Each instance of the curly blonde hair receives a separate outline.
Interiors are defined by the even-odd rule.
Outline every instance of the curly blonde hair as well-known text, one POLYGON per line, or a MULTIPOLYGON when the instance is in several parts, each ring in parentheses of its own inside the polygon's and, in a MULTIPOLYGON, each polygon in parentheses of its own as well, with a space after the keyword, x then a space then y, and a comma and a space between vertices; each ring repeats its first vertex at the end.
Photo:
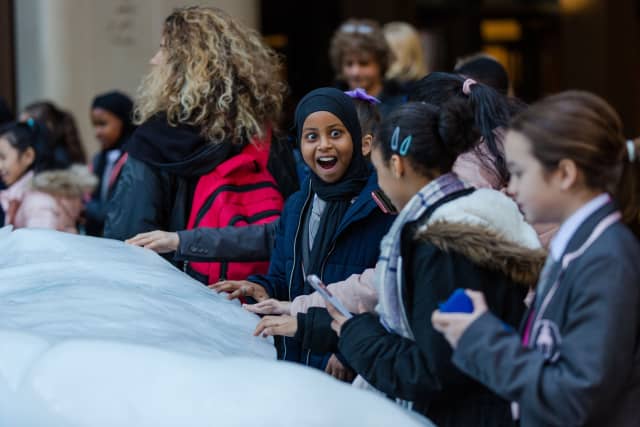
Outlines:
POLYGON ((187 7, 176 9, 165 20, 162 36, 165 64, 155 66, 144 79, 138 91, 134 114, 136 124, 140 124, 158 113, 164 113, 170 125, 186 124, 200 127, 202 136, 215 143, 226 141, 242 143, 254 137, 262 138, 266 127, 276 125, 281 110, 286 87, 280 79, 281 61, 275 52, 264 44, 260 35, 241 24, 220 9, 209 7, 187 7))

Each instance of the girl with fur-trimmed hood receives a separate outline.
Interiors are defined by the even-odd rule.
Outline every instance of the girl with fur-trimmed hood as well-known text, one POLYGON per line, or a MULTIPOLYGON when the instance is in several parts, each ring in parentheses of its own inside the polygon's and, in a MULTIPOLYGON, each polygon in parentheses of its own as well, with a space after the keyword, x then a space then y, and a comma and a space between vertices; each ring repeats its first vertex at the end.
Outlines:
POLYGON ((372 161, 377 170, 379 184, 400 212, 391 229, 381 243, 381 254, 375 270, 378 301, 375 313, 359 314, 348 320, 329 306, 334 321, 332 326, 339 336, 338 348, 345 361, 360 375, 355 384, 371 386, 428 417, 438 425, 512 425, 509 403, 476 381, 466 376, 451 363, 451 350, 444 338, 432 328, 430 321, 431 312, 458 287, 483 290, 493 311, 504 323, 505 330, 518 325, 525 308, 524 300, 528 287, 534 284, 544 256, 535 232, 524 220, 515 203, 502 193, 489 189, 473 190, 450 171, 458 154, 468 150, 477 139, 473 127, 473 115, 466 105, 454 99, 440 108, 428 104, 411 103, 401 107, 384 121, 372 152, 372 161))
POLYGON ((98 180, 83 166, 77 165, 65 170, 49 170, 52 160, 52 153, 47 149, 46 132, 43 125, 30 118, 26 123, 12 123, 0 129, 0 178, 9 187, 0 192, 0 205, 5 214, 5 225, 12 225, 16 228, 48 228, 77 234, 76 224, 83 209, 82 196, 96 186, 98 180))

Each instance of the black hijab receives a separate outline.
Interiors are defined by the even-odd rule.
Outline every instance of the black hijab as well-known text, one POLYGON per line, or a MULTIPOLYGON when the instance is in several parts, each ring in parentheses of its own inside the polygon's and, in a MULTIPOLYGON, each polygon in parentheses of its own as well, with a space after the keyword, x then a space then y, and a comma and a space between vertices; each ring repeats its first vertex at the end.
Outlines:
POLYGON ((295 112, 295 122, 297 139, 300 145, 304 122, 309 115, 319 111, 323 111, 331 113, 340 119, 350 134, 353 145, 353 152, 351 162, 345 174, 337 183, 326 183, 311 171, 311 189, 318 197, 327 203, 322 215, 318 231, 315 238, 309 259, 311 264, 305 267, 305 274, 321 274, 321 266, 330 249, 331 245, 335 239, 338 228, 354 197, 358 196, 366 184, 370 175, 370 171, 362 152, 361 130, 356 110, 351 98, 338 89, 332 88, 321 88, 308 93, 299 103, 295 112))

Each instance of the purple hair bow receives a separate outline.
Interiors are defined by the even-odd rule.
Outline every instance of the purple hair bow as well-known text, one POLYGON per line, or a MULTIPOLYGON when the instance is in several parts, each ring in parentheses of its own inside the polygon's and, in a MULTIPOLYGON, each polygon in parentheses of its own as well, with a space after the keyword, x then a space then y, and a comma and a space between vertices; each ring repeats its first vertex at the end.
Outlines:
POLYGON ((370 103, 375 105, 376 104, 380 104, 381 102, 379 99, 366 93, 365 89, 359 88, 354 89, 356 90, 349 91, 345 91, 345 94, 354 99, 359 99, 370 103))

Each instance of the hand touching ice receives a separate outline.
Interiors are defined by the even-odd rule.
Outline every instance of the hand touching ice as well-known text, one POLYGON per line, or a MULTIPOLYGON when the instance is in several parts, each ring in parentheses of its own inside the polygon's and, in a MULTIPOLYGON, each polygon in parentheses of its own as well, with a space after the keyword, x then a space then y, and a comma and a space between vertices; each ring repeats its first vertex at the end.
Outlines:
POLYGON ((159 230, 138 234, 124 242, 126 243, 152 250, 158 253, 166 253, 174 251, 178 249, 180 242, 178 233, 174 232, 167 232, 159 230))

